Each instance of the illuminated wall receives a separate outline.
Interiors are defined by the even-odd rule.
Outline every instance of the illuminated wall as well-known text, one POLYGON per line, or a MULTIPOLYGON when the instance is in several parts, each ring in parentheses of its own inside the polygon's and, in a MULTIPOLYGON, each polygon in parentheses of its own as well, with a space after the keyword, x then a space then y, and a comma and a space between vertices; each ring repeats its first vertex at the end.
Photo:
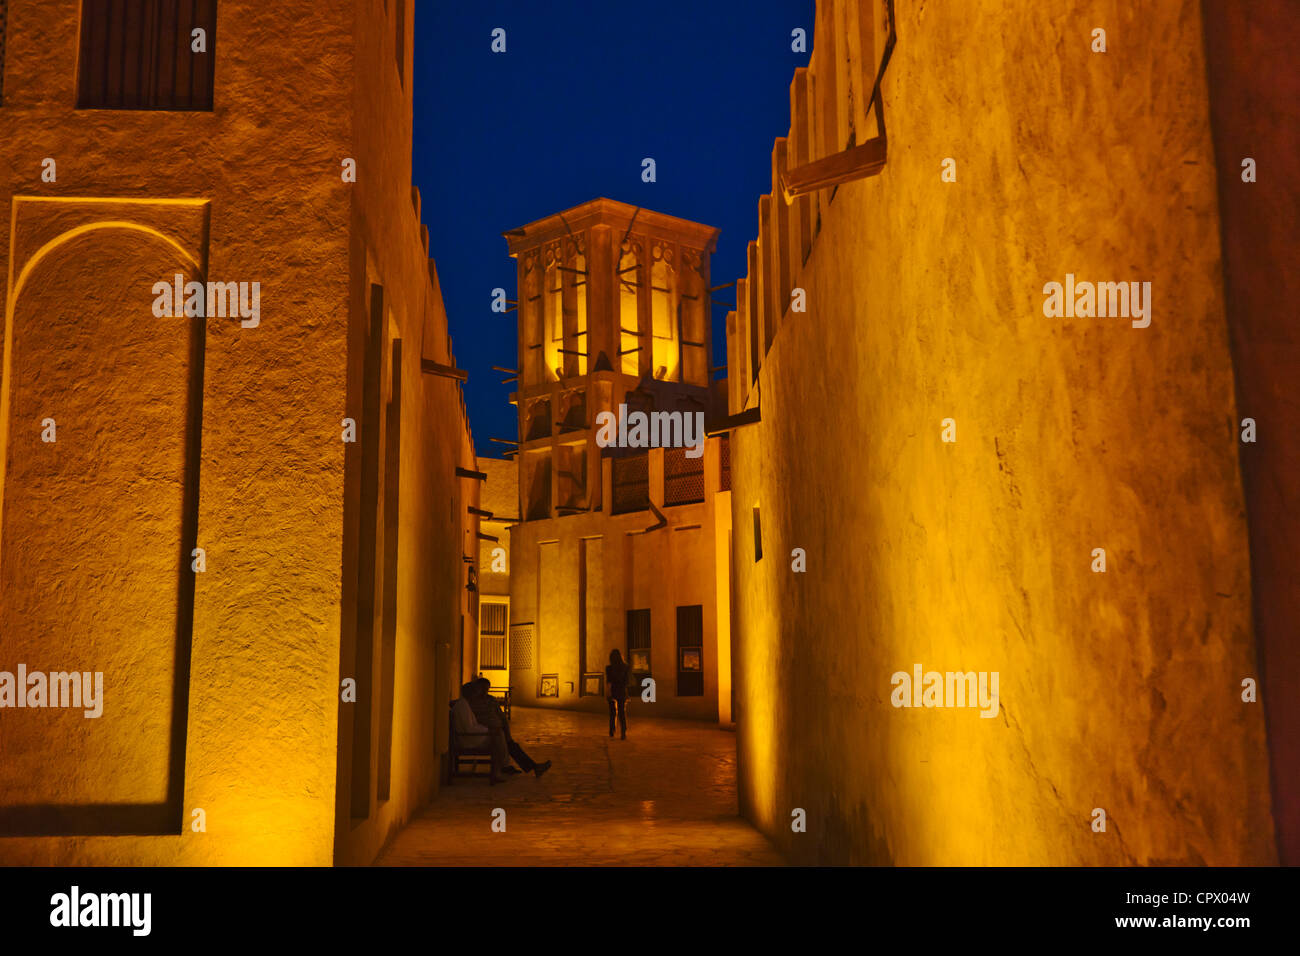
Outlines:
POLYGON ((510 591, 509 569, 510 565, 510 526, 517 521, 519 509, 517 467, 513 460, 478 458, 478 470, 488 476, 481 489, 481 509, 492 513, 493 519, 481 518, 480 525, 481 534, 496 537, 496 541, 480 539, 478 545, 478 579, 480 594, 508 595, 510 591))
POLYGON ((1223 236, 1225 297, 1232 342, 1239 409, 1265 425, 1267 436, 1240 449, 1251 544, 1253 602, 1263 677, 1261 698, 1268 716, 1274 806, 1281 863, 1300 864, 1300 666, 1300 646, 1294 639, 1294 623, 1300 615, 1300 590, 1294 586, 1300 562, 1300 483, 1300 408, 1295 404, 1292 370, 1300 366, 1300 346, 1291 306, 1300 294, 1300 275, 1294 267, 1296 224, 1300 218, 1300 150, 1295 140, 1300 126, 1300 81, 1286 52, 1300 45, 1300 22, 1288 0, 1263 0, 1250 6, 1248 17, 1237 4, 1216 0, 1203 4, 1223 236), (1249 143, 1252 161, 1272 171, 1268 179, 1245 182, 1241 173, 1241 143, 1249 143))
MULTIPOLYGON (((1264 709, 1242 700, 1242 679, 1258 677, 1232 359, 1229 351, 1200 13, 1194 3, 1065 4, 1048 14, 1039 3, 899 3, 896 46, 882 83, 889 158, 879 176, 851 179, 795 200, 764 197, 759 232, 728 328, 732 412, 760 406, 762 422, 733 432, 734 642, 742 810, 797 861, 915 864, 1232 864, 1276 862, 1264 709), (1069 273, 1091 281, 1151 281, 1152 324, 1136 329, 1124 318, 1046 318, 1043 285, 1069 273), (1001 704, 993 720, 969 708, 894 708, 892 673, 925 670, 999 672, 1001 704), (1093 27, 1109 29, 1108 52, 1091 52, 1093 27), (787 311, 793 288, 806 291, 807 312, 787 311), (807 573, 792 571, 793 548, 807 550, 807 573), (807 833, 792 832, 794 810, 807 811, 807 833), (1106 811, 1106 832, 1093 832, 1094 809, 1106 811), (955 158, 956 181, 942 180, 944 159, 955 158), (1106 549, 1106 572, 1095 573, 1095 548, 1106 549), (943 442, 943 420, 953 419, 956 441, 943 442)), ((820 2, 813 65, 792 84, 793 130, 773 151, 776 175, 846 148, 853 107, 869 100, 883 35, 857 32, 856 5, 820 2)), ((857 117, 858 144, 876 132, 857 117)))
POLYGON ((473 555, 475 485, 453 473, 474 460, 458 385, 421 367, 455 364, 410 182, 411 99, 396 62, 400 26, 371 0, 346 5, 221 3, 213 46, 215 107, 211 112, 75 111, 79 2, 9 2, 4 106, 0 110, 0 261, 4 261, 3 502, 0 509, 0 670, 102 671, 105 712, 95 720, 67 710, 0 710, 0 861, 8 863, 299 864, 366 861, 437 784, 437 710, 459 669, 461 619, 472 615, 461 554, 473 555), (156 317, 154 283, 181 277, 260 284, 260 320, 243 328, 239 318, 156 317), (374 628, 370 692, 354 704, 341 701, 341 681, 356 676, 365 472, 373 464, 378 494, 373 526, 374 628), (368 763, 353 771, 354 717, 365 706, 369 720, 368 763), (382 429, 375 462, 363 462, 366 439, 382 429), (344 181, 344 157, 357 160, 356 183, 344 181), (358 779, 368 795, 360 815, 352 795, 358 779), (43 441, 44 418, 56 420, 56 442, 43 441), (359 423, 355 442, 345 442, 345 418, 359 423), (194 547, 204 549, 204 569, 191 571, 194 547), (373 380, 379 415, 364 407, 373 380))
MULTIPOLYGON (((651 450, 651 497, 668 521, 663 528, 649 509, 623 514, 593 513, 520 523, 511 528, 511 618, 514 629, 527 624, 533 653, 519 660, 532 666, 512 667, 511 684, 516 700, 533 705, 605 711, 604 697, 582 694, 582 673, 603 674, 612 648, 629 657, 627 612, 638 608, 650 611, 650 674, 656 682, 656 702, 630 701, 628 715, 719 719, 719 687, 730 693, 730 654, 718 652, 720 644, 729 651, 728 582, 717 573, 718 563, 727 560, 716 544, 725 541, 727 494, 717 492, 719 439, 711 439, 706 445, 704 481, 709 493, 704 502, 666 507, 663 501, 661 451, 651 450), (688 696, 678 694, 677 607, 700 604, 703 624, 702 693, 688 696), (542 696, 540 682, 547 673, 557 678, 556 696, 542 696)), ((606 460, 604 470, 608 490, 611 467, 606 460)))
MULTIPOLYGON (((659 448, 646 450, 638 465, 643 500, 624 508, 611 454, 597 442, 600 413, 618 414, 621 404, 703 412, 710 407, 710 330, 706 322, 709 261, 718 233, 711 227, 607 199, 596 199, 505 233, 511 255, 518 260, 519 388, 511 399, 519 407, 518 512, 522 520, 510 529, 511 687, 516 701, 605 711, 603 684, 587 689, 584 678, 602 678, 612 648, 629 655, 629 611, 650 612, 650 675, 657 682, 655 703, 632 701, 629 713, 726 720, 730 707, 719 709, 720 691, 730 696, 728 582, 717 570, 725 567, 725 516, 720 516, 721 441, 709 439, 686 479, 687 462, 659 448), (701 624, 700 676, 679 677, 678 607, 698 607, 701 624), (660 524, 651 503, 666 517, 660 524)), ((692 634, 693 618, 681 630, 692 634)))

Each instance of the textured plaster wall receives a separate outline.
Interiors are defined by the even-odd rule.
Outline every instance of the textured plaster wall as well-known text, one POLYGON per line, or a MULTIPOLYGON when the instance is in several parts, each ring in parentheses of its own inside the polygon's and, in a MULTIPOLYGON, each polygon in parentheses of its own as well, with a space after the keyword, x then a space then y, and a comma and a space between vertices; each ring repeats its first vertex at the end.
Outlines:
MULTIPOLYGON (((353 707, 341 703, 336 862, 368 864, 387 840, 437 788, 440 751, 445 751, 445 725, 438 723, 452 687, 461 683, 462 628, 471 654, 477 625, 462 555, 475 556, 477 523, 466 509, 478 504, 478 481, 456 478, 455 467, 476 468, 460 388, 454 380, 421 372, 421 357, 443 365, 455 365, 436 273, 422 243, 420 215, 410 188, 412 119, 410 38, 406 44, 405 83, 399 76, 395 52, 396 24, 374 0, 357 0, 355 134, 349 155, 357 159, 358 177, 352 203, 353 245, 350 415, 362 421, 360 384, 363 367, 370 283, 382 284, 389 336, 400 338, 402 348, 400 477, 394 661, 389 665, 382 654, 382 607, 377 605, 373 663, 375 695, 357 706, 371 706, 370 811, 363 821, 350 803, 353 707), (393 669, 391 789, 385 800, 379 786, 384 728, 381 680, 386 666, 393 669)), ((350 674, 355 656, 355 594, 346 589, 342 671, 350 674)), ((359 470, 349 471, 348 508, 359 500, 359 470)))
POLYGON ((1300 296, 1300 272, 1294 266, 1300 226, 1300 77, 1292 67, 1292 52, 1300 43, 1300 25, 1294 5, 1284 0, 1251 3, 1248 7, 1220 0, 1203 2, 1222 226, 1226 294, 1240 413, 1255 419, 1259 432, 1257 443, 1241 445, 1241 462, 1251 541, 1252 584, 1264 706, 1268 719, 1274 803, 1281 863, 1300 864, 1300 684, 1300 647, 1295 640, 1295 622, 1300 616, 1300 589, 1295 585, 1300 563, 1300 506, 1295 475, 1300 474, 1300 405, 1296 398, 1294 370, 1300 367, 1300 337, 1296 329, 1294 304, 1300 296), (1255 182, 1242 181, 1242 161, 1248 153, 1257 165, 1255 182))
POLYGON ((478 577, 480 594, 510 595, 510 525, 518 519, 517 467, 513 460, 478 458, 478 468, 488 476, 481 489, 480 496, 482 509, 493 513, 495 520, 481 519, 481 531, 499 539, 495 542, 483 540, 478 541, 478 577), (506 552, 506 572, 493 571, 493 552, 500 547, 506 552))
MULTIPOLYGON (((651 496, 669 520, 669 527, 634 535, 657 522, 651 511, 617 515, 594 513, 520 523, 512 528, 511 622, 534 622, 534 670, 511 671, 512 693, 528 704, 605 711, 604 698, 579 697, 579 550, 582 539, 598 542, 599 554, 592 559, 601 573, 588 577, 589 672, 603 674, 613 647, 627 657, 627 609, 651 608, 651 665, 656 684, 656 700, 652 705, 637 698, 629 703, 629 715, 661 716, 718 719, 718 658, 716 638, 718 598, 715 576, 715 494, 718 478, 718 440, 709 440, 705 452, 706 499, 703 503, 662 507, 662 451, 650 451, 651 496), (677 606, 703 605, 704 652, 704 696, 677 697, 677 606), (557 672, 560 682, 560 698, 537 698, 539 675, 557 672)), ((609 464, 605 464, 606 494, 603 500, 609 501, 609 464)))
POLYGON ((741 809, 797 861, 921 864, 1227 864, 1275 862, 1263 710, 1240 700, 1241 678, 1258 675, 1251 629, 1251 592, 1221 268, 1200 14, 1194 4, 898 2, 898 44, 883 87, 890 158, 880 177, 841 185, 797 284, 807 289, 809 313, 786 315, 760 371, 762 423, 732 437, 741 809), (1134 330, 1125 319, 1046 319, 1041 288, 1071 271, 1081 279, 1152 281, 1152 326, 1134 330), (892 708, 890 675, 919 663, 927 669, 1000 672, 1000 712, 991 720, 970 709, 892 708), (752 508, 761 507, 764 559, 753 561, 752 508), (1109 53, 1089 52, 1092 27, 1108 29, 1109 53), (808 573, 791 573, 791 548, 807 549, 808 573), (792 809, 807 810, 808 833, 791 833, 792 809), (957 159, 957 182, 940 182, 943 158, 957 159), (1106 549, 1107 573, 1092 573, 1092 548, 1106 549), (942 419, 955 418, 957 442, 940 442, 942 419), (1093 808, 1106 810, 1107 832, 1091 831, 1093 808))
MULTIPOLYGON (((261 283, 261 325, 244 330, 233 320, 211 320, 204 330, 201 456, 197 513, 198 541, 207 551, 207 571, 196 576, 183 764, 183 801, 167 810, 172 836, 0 839, 0 856, 9 862, 180 863, 327 863, 331 860, 343 455, 338 429, 346 375, 348 195, 335 170, 351 135, 346 78, 352 73, 351 13, 303 2, 222 4, 216 36, 216 106, 212 113, 74 111, 79 4, 72 2, 10 3, 5 107, 0 110, 0 203, 5 214, 0 259, 10 261, 10 223, 15 197, 204 200, 211 205, 206 234, 192 240, 192 215, 180 206, 158 226, 198 246, 212 279, 261 283), (58 182, 41 182, 42 158, 57 161, 58 182), (191 809, 206 811, 207 832, 190 831, 191 809), (293 43, 264 42, 287 34, 293 43)), ((47 630, 37 666, 61 664, 105 671, 105 712, 93 752, 47 745, 41 802, 116 803, 124 787, 117 779, 138 771, 156 794, 157 758, 140 767, 138 755, 157 750, 156 726, 184 696, 158 692, 168 670, 163 621, 175 596, 175 509, 156 536, 129 537, 121 515, 148 516, 160 505, 151 490, 180 482, 174 450, 175 395, 182 368, 149 374, 175 348, 184 323, 152 317, 150 285, 173 271, 174 259, 132 235, 108 231, 80 241, 75 256, 42 264, 17 303, 12 350, 20 365, 74 380, 69 400, 85 389, 113 395, 112 422, 68 404, 67 427, 42 479, 69 488, 77 479, 67 473, 91 441, 109 470, 85 474, 85 495, 62 494, 58 524, 137 553, 99 576, 92 621, 66 617, 67 633, 47 630), (90 312, 106 324, 91 342, 82 331, 34 358, 23 338, 25 309, 54 302, 68 320, 80 313, 77 297, 109 296, 90 312), (157 354, 141 365, 111 335, 112 324, 129 340, 150 341, 157 354), (135 595, 153 588, 159 604, 152 614, 138 611, 135 595), (94 362, 73 346, 95 346, 94 362), (148 481, 127 481, 135 467, 148 481)), ((32 572, 54 533, 28 524, 5 507, 4 540, 31 542, 32 554, 4 554, 6 576, 16 563, 32 572)), ((28 454, 16 436, 33 430, 15 378, 7 460, 28 454)), ((14 661, 5 629, 3 663, 14 661)))
POLYGON ((103 670, 106 714, 95 722, 52 711, 0 716, 3 750, 24 755, 1 772, 0 817, 10 831, 54 834, 0 838, 0 861, 25 863, 250 864, 365 862, 435 784, 437 698, 450 679, 461 616, 469 610, 460 555, 470 534, 464 506, 476 493, 452 472, 474 462, 460 398, 453 382, 420 375, 420 355, 454 362, 409 187, 411 100, 397 85, 393 26, 378 0, 347 4, 223 2, 217 17, 215 107, 211 113, 75 111, 77 2, 10 3, 5 104, 0 110, 0 262, 19 266, 45 239, 123 219, 131 228, 91 229, 38 262, 8 313, 5 457, 9 472, 0 528, 0 668, 103 670), (403 343, 403 435, 391 795, 357 828, 335 779, 350 780, 339 666, 353 654, 345 540, 358 480, 340 432, 345 415, 360 419, 356 374, 368 276, 381 275, 403 343), (229 318, 201 321, 202 352, 190 351, 185 320, 153 318, 151 286, 193 260, 214 280, 261 282, 261 324, 248 330, 229 318), (207 571, 193 576, 193 635, 184 627, 183 484, 193 481, 198 542, 206 551, 207 571), (198 475, 184 467, 186 387, 202 398, 198 475), (155 836, 94 835, 124 812, 155 836), (59 421, 56 446, 33 441, 46 414, 59 421), (20 787, 9 777, 39 758, 39 775, 20 787), (358 183, 343 183, 340 163, 358 158, 358 183), (58 182, 41 182, 42 158, 57 160, 58 182), (195 807, 206 813, 206 833, 190 830, 195 807))

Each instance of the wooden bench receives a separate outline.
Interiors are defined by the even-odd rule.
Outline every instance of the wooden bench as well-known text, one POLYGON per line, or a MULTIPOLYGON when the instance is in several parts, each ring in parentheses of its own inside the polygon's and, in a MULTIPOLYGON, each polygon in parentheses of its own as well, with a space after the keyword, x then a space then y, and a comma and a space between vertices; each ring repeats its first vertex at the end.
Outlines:
POLYGON ((451 785, 456 777, 479 777, 484 776, 476 772, 477 766, 486 766, 490 778, 492 757, 490 741, 480 745, 465 745, 461 743, 456 728, 454 709, 457 701, 453 700, 449 706, 449 736, 447 784, 451 785), (471 769, 467 771, 462 770, 462 765, 468 765, 471 769))

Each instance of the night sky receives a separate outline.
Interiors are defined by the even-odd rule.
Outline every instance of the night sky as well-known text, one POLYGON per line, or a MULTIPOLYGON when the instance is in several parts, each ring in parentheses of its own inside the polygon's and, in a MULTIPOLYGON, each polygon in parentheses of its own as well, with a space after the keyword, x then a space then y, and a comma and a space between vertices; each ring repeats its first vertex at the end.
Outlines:
MULTIPOLYGON (((491 289, 501 287, 515 300, 515 261, 508 257, 503 232, 601 196, 715 226, 722 230, 710 273, 715 286, 743 276, 746 245, 757 236, 757 199, 769 190, 772 143, 789 129, 789 86, 795 68, 807 65, 808 54, 791 52, 791 30, 803 27, 812 46, 813 0, 656 0, 649 2, 482 0, 466 3, 418 0, 415 5, 415 124, 413 180, 419 186, 459 366, 468 370, 467 402, 478 454, 500 458, 505 448, 488 438, 517 438, 516 416, 506 397, 513 390, 491 366, 517 366, 516 315, 490 312, 491 289), (491 33, 499 26, 508 34, 505 54, 491 52, 491 33), (656 160, 657 183, 640 180, 645 156, 656 160)), ((714 307, 713 365, 725 364, 725 308, 714 307)), ((734 302, 731 289, 717 296, 734 302)))

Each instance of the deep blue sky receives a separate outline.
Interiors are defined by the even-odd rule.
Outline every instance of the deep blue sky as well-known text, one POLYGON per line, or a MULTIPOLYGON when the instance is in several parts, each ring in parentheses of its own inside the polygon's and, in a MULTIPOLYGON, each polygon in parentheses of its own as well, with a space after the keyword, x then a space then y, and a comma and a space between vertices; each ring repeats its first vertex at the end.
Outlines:
MULTIPOLYGON (((500 457, 505 447, 487 439, 518 437, 515 411, 506 398, 512 389, 491 366, 514 367, 517 362, 516 315, 490 312, 491 289, 502 286, 515 299, 515 261, 508 257, 503 232, 601 195, 717 227, 722 231, 711 266, 714 286, 743 275, 746 245, 757 235, 757 199, 770 189, 770 155, 774 140, 789 129, 789 85, 795 68, 807 64, 807 54, 791 52, 791 30, 804 28, 811 48, 814 0, 470 0, 417 0, 415 7, 415 126, 413 180, 420 189, 459 366, 468 370, 467 401, 478 454, 500 457), (507 30, 507 53, 491 53, 491 33, 496 26, 507 30), (641 182, 641 161, 649 156, 657 162, 657 183, 641 182)), ((725 308, 714 308, 714 366, 725 363, 725 308)), ((734 302, 730 289, 717 295, 734 302)))

